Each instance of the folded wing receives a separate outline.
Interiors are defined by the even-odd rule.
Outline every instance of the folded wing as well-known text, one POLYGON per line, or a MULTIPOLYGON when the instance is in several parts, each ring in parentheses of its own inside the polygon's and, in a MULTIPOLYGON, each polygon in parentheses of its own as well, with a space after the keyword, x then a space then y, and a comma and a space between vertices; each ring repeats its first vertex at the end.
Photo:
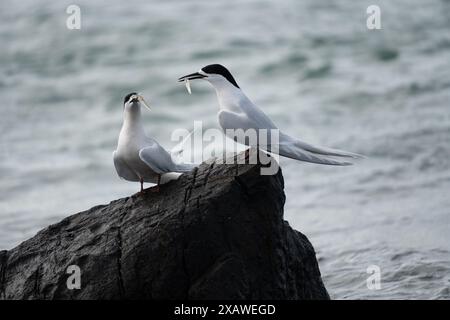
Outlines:
POLYGON ((159 174, 162 174, 170 172, 189 172, 196 166, 192 164, 176 163, 174 162, 170 154, 161 146, 158 143, 154 142, 149 146, 144 148, 139 151, 139 156, 141 160, 145 163, 155 172, 159 174))
MULTIPOLYGON (((345 151, 335 149, 319 147, 312 145, 291 137, 279 131, 279 135, 278 154, 282 156, 302 161, 320 164, 341 166, 352 165, 351 162, 337 160, 329 157, 330 156, 357 158, 363 157, 357 154, 345 151)), ((227 111, 223 111, 219 112, 219 123, 223 129, 257 129, 278 130, 275 126, 260 110, 255 108, 251 110, 246 110, 246 112, 238 113, 227 111)), ((273 145, 265 146, 260 145, 259 147, 273 153, 275 149, 273 145)), ((265 141, 271 141, 269 138, 265 141)))

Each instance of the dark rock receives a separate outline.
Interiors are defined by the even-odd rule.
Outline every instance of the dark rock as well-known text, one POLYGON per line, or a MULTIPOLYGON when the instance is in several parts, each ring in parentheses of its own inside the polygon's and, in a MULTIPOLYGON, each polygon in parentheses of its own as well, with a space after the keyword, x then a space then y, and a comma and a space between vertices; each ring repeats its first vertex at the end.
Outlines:
POLYGON ((330 299, 321 279, 313 247, 305 236, 291 228, 283 219, 284 192, 281 170, 274 176, 260 176, 260 165, 223 165, 205 162, 198 169, 162 186, 159 193, 151 193, 120 199, 71 216, 41 231, 35 236, 9 251, 0 251, 0 299, 330 299), (81 271, 81 289, 68 289, 66 283, 69 276, 66 272, 69 265, 78 265, 81 271))

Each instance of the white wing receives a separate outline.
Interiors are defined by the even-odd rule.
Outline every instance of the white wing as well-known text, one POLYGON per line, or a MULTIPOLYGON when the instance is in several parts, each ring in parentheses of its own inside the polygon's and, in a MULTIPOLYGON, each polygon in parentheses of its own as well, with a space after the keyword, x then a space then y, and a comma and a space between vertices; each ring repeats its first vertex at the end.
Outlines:
POLYGON ((113 153, 113 159, 114 165, 118 174, 120 178, 130 181, 139 181, 139 177, 136 175, 134 171, 129 168, 127 164, 118 157, 117 158, 117 153, 115 150, 113 153))
POLYGON ((139 151, 139 155, 140 159, 144 162, 156 173, 161 174, 173 171, 173 162, 171 157, 169 153, 161 146, 157 143, 153 142, 150 146, 143 148, 139 151))
POLYGON ((243 112, 238 113, 225 110, 222 110, 218 113, 219 123, 222 129, 241 129, 245 130, 252 129, 278 129, 273 123, 262 111, 258 110, 260 112, 251 112, 250 114, 243 112))
MULTIPOLYGON (((283 156, 302 161, 328 165, 350 165, 353 163, 336 160, 325 156, 334 156, 357 157, 360 155, 338 150, 316 147, 293 138, 281 132, 279 134, 280 141, 278 146, 279 154, 283 156)), ((249 102, 243 107, 241 107, 242 112, 238 113, 225 110, 219 111, 219 123, 223 129, 241 129, 245 130, 252 129, 277 129, 273 122, 256 106, 249 102)))
POLYGON ((171 155, 161 146, 157 142, 153 140, 151 145, 140 150, 139 155, 140 159, 144 162, 155 172, 159 174, 171 172, 187 172, 192 170, 196 166, 189 164, 178 164, 173 161, 171 155))

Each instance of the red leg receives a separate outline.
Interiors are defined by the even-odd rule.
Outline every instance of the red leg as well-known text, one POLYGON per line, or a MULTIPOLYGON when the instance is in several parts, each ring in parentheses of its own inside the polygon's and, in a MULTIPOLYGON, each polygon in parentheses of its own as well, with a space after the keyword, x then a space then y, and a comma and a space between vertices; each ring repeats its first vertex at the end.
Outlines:
POLYGON ((158 174, 157 184, 156 186, 152 188, 152 192, 158 192, 160 191, 160 187, 159 187, 161 179, 161 175, 158 174))

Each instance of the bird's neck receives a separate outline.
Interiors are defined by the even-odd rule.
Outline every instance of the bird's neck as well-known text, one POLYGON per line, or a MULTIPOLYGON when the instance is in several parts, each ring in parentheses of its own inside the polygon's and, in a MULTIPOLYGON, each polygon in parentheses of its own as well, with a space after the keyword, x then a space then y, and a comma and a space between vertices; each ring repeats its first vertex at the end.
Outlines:
POLYGON ((145 134, 144 128, 143 126, 141 112, 141 108, 139 107, 134 107, 132 108, 126 108, 124 109, 123 122, 122 130, 125 130, 129 132, 133 132, 137 134, 145 134))
POLYGON ((248 99, 242 91, 242 90, 236 87, 232 84, 227 81, 215 83, 212 84, 216 92, 219 103, 220 110, 236 111, 240 108, 240 104, 245 100, 248 99))

